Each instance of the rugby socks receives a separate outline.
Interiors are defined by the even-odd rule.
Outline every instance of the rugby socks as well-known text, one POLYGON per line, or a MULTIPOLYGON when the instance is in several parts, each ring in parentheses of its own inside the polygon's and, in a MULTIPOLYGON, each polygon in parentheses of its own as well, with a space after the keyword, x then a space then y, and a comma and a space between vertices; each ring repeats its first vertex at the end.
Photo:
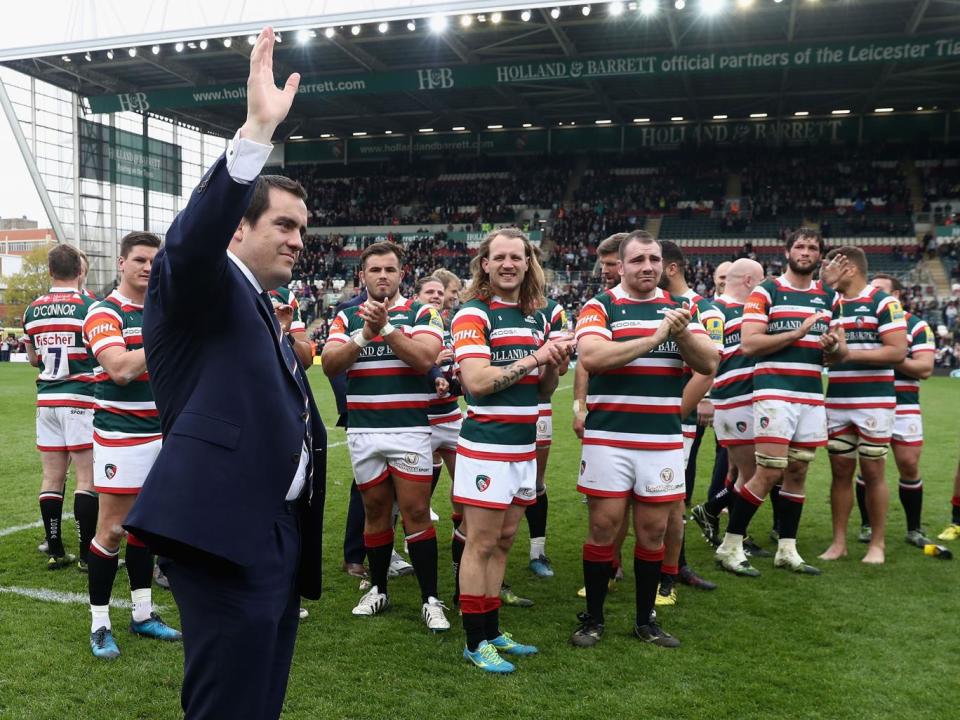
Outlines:
POLYGON ((870 526, 868 508, 866 502, 865 484, 861 476, 858 474, 855 480, 855 492, 857 505, 860 513, 861 521, 861 526, 870 526))
POLYGON ((542 492, 537 493, 535 504, 526 507, 525 514, 528 525, 530 538, 530 559, 535 560, 544 554, 548 507, 548 500, 545 487, 542 492))
POLYGON ((604 605, 609 581, 614 575, 615 571, 613 567, 614 553, 613 545, 596 545, 585 543, 583 547, 583 567, 587 606, 587 611, 594 621, 602 624, 604 620, 604 605))
POLYGON ((465 536, 457 529, 455 529, 451 541, 451 548, 452 564, 454 579, 454 587, 453 602, 454 606, 458 605, 460 601, 459 569, 465 546, 465 536))
POLYGON ((487 600, 484 596, 468 595, 460 595, 460 603, 464 630, 466 635, 467 649, 472 652, 476 651, 480 643, 486 639, 486 614, 487 600))
POLYGON ((152 590, 151 586, 153 578, 154 557, 142 542, 132 534, 128 534, 126 551, 125 556, 127 573, 130 580, 133 622, 142 622, 149 619, 153 610, 152 601, 152 590))
POLYGON ((780 530, 781 516, 783 508, 780 495, 782 491, 782 484, 775 484, 771 489, 770 494, 772 514, 772 526, 779 534, 780 530))
POLYGON ((81 561, 87 562, 90 542, 95 535, 99 505, 97 493, 86 491, 74 491, 74 512, 79 541, 78 556, 81 561))
POLYGON ((718 517, 724 508, 728 508, 732 501, 733 495, 735 494, 733 481, 729 477, 724 480, 724 486, 712 497, 707 500, 704 504, 704 508, 709 515, 713 517, 718 517))
POLYGON ((484 627, 485 639, 491 641, 499 637, 501 633, 499 627, 499 609, 501 605, 501 601, 499 597, 485 597, 484 627))
POLYGON ((637 544, 634 551, 634 564, 636 595, 636 622, 637 626, 649 624, 660 580, 661 567, 665 551, 663 544, 657 550, 648 550, 637 544))
POLYGON ((899 481, 899 497, 905 513, 907 532, 920 531, 921 527, 921 520, 923 496, 923 488, 922 479, 909 480, 901 477, 899 481))
POLYGON ((88 558, 88 583, 92 622, 91 633, 102 627, 111 628, 108 611, 112 588, 117 571, 118 564, 119 548, 110 551, 102 546, 95 539, 90 542, 88 558))
POLYGON ((394 543, 394 533, 392 528, 378 533, 364 533, 364 545, 367 555, 371 584, 377 587, 380 593, 386 593, 388 572, 394 543))
POLYGON ((420 588, 423 602, 427 602, 430 597, 440 597, 437 590, 438 580, 438 546, 435 529, 431 524, 429 528, 406 536, 409 554, 420 588))
POLYGON ((779 494, 780 500, 780 515, 779 534, 781 541, 785 539, 796 539, 804 502, 806 497, 801 494, 790 493, 781 489, 779 494))
POLYGON ((679 565, 668 565, 662 564, 660 573, 661 575, 661 580, 676 585, 679 579, 679 568, 685 564, 681 555, 681 560, 679 565))
POLYGON ((438 484, 443 466, 443 462, 433 465, 432 469, 431 492, 431 498, 438 484))
POLYGON ((63 499, 63 493, 52 491, 42 491, 39 495, 39 500, 41 515, 48 547, 48 555, 61 558, 65 553, 61 534, 63 499))
POLYGON ((960 495, 954 495, 951 500, 952 508, 952 518, 951 522, 954 524, 960 524, 960 495))
POLYGON ((753 517, 764 500, 758 497, 744 485, 731 501, 727 533, 743 536, 753 517))

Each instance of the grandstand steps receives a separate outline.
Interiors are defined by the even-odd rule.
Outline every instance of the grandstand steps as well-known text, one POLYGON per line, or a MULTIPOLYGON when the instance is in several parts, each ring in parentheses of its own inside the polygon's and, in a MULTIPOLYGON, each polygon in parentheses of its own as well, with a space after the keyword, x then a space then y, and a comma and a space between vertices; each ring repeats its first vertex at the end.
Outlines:
POLYGON ((662 216, 647 216, 644 229, 655 238, 659 237, 661 227, 663 219, 662 216))
POLYGON ((941 298, 949 296, 951 294, 949 278, 947 273, 940 258, 932 258, 925 261, 924 265, 935 285, 936 289, 936 295, 941 298))
POLYGON ((906 184, 910 192, 910 201, 914 213, 921 212, 924 204, 924 197, 922 185, 920 179, 920 174, 913 159, 908 157, 901 162, 901 167, 905 178, 906 184))
POLYGON ((737 199, 742 197, 742 181, 739 173, 731 173, 727 175, 726 186, 726 190, 725 197, 728 199, 737 199))
POLYGON ((579 189, 583 175, 589 163, 589 155, 582 155, 577 158, 576 164, 569 177, 564 195, 563 201, 566 206, 573 203, 578 189, 579 189))

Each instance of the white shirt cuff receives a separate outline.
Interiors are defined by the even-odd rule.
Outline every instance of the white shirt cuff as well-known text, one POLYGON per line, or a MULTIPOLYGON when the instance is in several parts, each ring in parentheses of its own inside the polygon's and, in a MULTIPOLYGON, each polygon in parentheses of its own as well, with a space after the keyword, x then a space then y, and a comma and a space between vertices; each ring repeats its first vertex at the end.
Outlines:
POLYGON ((228 145, 226 153, 226 164, 227 170, 233 180, 247 185, 257 178, 265 165, 272 150, 272 145, 264 145, 246 138, 241 138, 239 129, 228 145))

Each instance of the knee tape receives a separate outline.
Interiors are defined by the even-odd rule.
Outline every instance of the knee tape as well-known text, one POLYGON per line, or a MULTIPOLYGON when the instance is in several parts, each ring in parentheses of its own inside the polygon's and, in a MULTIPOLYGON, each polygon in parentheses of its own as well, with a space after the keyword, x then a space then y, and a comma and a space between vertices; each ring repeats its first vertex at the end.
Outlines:
POLYGON ((862 459, 871 460, 883 460, 887 455, 890 448, 886 445, 881 445, 865 442, 861 442, 858 449, 859 454, 862 459))
POLYGON ((846 457, 852 459, 856 458, 859 441, 859 437, 851 432, 828 439, 828 451, 830 455, 835 456, 846 457))
POLYGON ((785 457, 777 457, 758 452, 755 452, 756 465, 774 469, 782 470, 786 468, 788 464, 788 459, 785 457))
POLYGON ((807 463, 813 462, 815 456, 815 451, 805 448, 793 447, 791 446, 788 451, 788 460, 807 463))

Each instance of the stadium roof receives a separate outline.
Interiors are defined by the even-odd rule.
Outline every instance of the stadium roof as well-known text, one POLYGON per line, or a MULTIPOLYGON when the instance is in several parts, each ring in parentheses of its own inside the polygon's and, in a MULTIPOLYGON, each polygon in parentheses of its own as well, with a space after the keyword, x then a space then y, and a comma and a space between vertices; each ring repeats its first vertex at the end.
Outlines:
MULTIPOLYGON (((627 3, 502 5, 502 17, 495 19, 491 4, 447 3, 448 27, 439 33, 414 9, 392 7, 378 16, 364 10, 366 21, 330 23, 331 17, 279 19, 272 24, 284 32, 274 60, 278 78, 299 70, 305 84, 279 137, 417 132, 421 128, 481 130, 491 126, 628 123, 640 118, 706 120, 718 115, 741 119, 766 112, 772 118, 803 111, 824 115, 843 108, 857 115, 883 107, 914 111, 918 106, 954 109, 960 81, 960 5, 954 0, 685 0, 639 0, 627 3), (469 9, 484 11, 469 13, 471 24, 463 27, 460 17, 469 9), (379 18, 389 18, 388 27, 379 29, 379 18)), ((178 53, 175 35, 127 38, 129 43, 104 50, 103 39, 71 44, 69 52, 3 61, 11 68, 82 95, 93 110, 145 109, 211 132, 231 135, 246 113, 241 91, 247 72, 249 25, 185 33, 178 53)))

